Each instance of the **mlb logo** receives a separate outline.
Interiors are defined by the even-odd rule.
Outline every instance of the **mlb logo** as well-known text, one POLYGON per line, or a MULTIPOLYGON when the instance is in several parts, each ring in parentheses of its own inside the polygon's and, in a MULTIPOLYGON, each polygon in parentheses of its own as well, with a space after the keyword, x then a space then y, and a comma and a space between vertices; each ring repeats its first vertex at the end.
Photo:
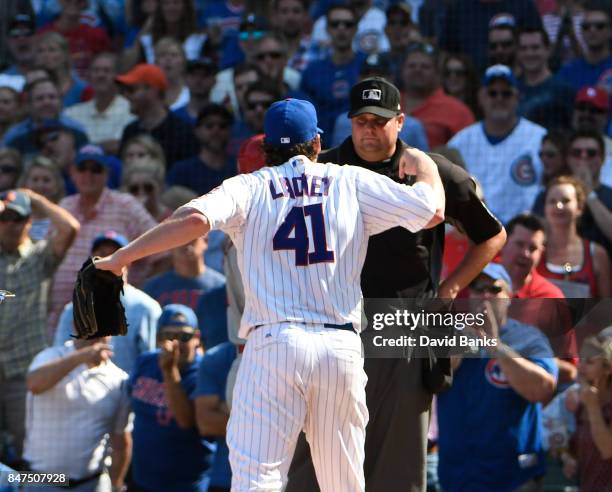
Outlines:
POLYGON ((362 95, 362 99, 365 100, 373 100, 380 101, 382 96, 382 91, 379 89, 367 89, 363 91, 362 95))
POLYGON ((282 145, 283 144, 287 144, 290 143, 290 138, 288 137, 281 137, 280 141, 282 145))

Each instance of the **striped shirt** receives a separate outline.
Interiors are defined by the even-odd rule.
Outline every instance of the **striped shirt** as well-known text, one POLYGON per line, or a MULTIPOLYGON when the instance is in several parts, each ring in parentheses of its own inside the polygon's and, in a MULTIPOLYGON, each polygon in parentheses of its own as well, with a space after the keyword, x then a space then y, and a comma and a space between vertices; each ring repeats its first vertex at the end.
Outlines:
POLYGON ((55 256, 48 242, 44 240, 34 243, 27 239, 13 255, 0 250, 0 287, 15 294, 15 297, 7 298, 0 306, 0 381, 13 377, 25 375, 32 358, 46 346, 46 325, 49 285, 53 274, 62 259, 55 256))
POLYGON ((239 268, 243 279, 246 301, 239 334, 244 339, 252 326, 288 321, 310 323, 352 324, 359 328, 361 317, 361 302, 360 275, 366 252, 368 237, 397 226, 402 226, 414 232, 427 225, 435 210, 432 189, 422 182, 410 188, 363 168, 314 163, 303 156, 297 156, 285 164, 229 179, 208 194, 183 206, 198 210, 208 218, 212 229, 219 228, 228 234, 237 248, 239 268))
MULTIPOLYGON (((158 224, 141 203, 131 195, 105 189, 93 210, 86 216, 80 204, 80 195, 72 195, 65 198, 59 204, 71 213, 81 224, 80 230, 55 276, 52 291, 52 298, 51 311, 49 318, 49 327, 52 332, 65 305, 72 300, 72 293, 77 273, 91 253, 91 246, 96 236, 107 231, 112 230, 132 240, 158 224)), ((146 265, 136 265, 130 268, 130 283, 137 286, 146 274, 146 265)))

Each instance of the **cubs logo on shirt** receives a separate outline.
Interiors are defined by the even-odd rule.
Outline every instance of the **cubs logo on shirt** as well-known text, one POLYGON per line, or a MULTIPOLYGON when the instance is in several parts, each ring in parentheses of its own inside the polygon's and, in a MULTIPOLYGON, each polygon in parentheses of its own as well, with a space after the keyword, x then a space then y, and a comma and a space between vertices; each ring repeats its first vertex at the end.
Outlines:
POLYGON ((497 360, 496 359, 492 359, 487 362, 485 369, 485 376, 487 381, 492 385, 497 388, 504 389, 510 387, 506 376, 503 372, 497 360))
POLYGON ((537 176, 536 170, 531 156, 527 154, 522 155, 512 162, 510 169, 511 176, 514 182, 522 186, 530 186, 536 184, 537 176))

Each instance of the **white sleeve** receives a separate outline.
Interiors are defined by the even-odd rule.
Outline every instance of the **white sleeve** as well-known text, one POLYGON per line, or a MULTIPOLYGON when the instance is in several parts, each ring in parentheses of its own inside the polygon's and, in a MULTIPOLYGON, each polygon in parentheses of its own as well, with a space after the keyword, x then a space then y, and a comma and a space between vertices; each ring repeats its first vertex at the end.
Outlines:
POLYGON ((364 221, 366 234, 373 235, 398 226, 403 227, 412 232, 416 232, 422 229, 432 218, 435 212, 435 198, 432 188, 427 184, 422 182, 409 186, 397 183, 387 177, 363 168, 354 168, 357 173, 356 178, 357 199, 364 221))
POLYGON ((179 208, 191 208, 198 211, 207 217, 211 229, 219 229, 227 233, 240 229, 245 223, 251 203, 253 188, 253 180, 246 175, 241 175, 225 180, 221 185, 208 193, 187 203, 179 208))

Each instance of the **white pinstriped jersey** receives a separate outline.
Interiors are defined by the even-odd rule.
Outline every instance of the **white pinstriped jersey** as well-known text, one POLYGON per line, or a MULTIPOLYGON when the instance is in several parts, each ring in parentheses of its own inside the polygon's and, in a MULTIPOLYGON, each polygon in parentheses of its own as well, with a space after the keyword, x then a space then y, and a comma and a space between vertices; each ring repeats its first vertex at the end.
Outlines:
POLYGON ((422 183, 409 187, 360 167, 316 163, 303 156, 297 156, 281 166, 264 168, 256 172, 228 179, 218 188, 184 206, 198 210, 206 216, 212 228, 219 228, 230 236, 238 251, 238 263, 245 289, 245 307, 241 322, 239 335, 245 339, 253 326, 288 321, 307 323, 353 324, 358 329, 360 325, 361 309, 360 274, 365 257, 368 237, 393 227, 402 226, 412 231, 420 230, 433 216, 435 210, 433 192, 429 185, 422 183))

